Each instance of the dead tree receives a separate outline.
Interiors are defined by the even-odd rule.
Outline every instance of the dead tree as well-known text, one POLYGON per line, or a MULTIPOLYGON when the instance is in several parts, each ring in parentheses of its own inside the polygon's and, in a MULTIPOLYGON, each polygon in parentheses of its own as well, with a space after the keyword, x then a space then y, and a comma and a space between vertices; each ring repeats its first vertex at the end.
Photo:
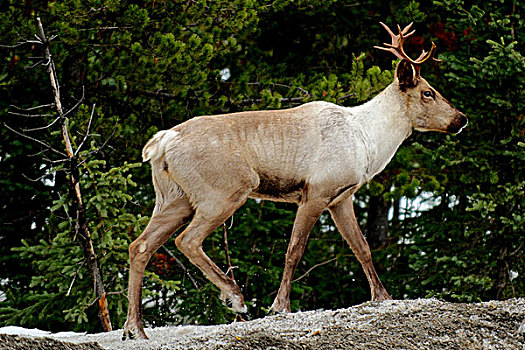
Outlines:
MULTIPOLYGON (((100 321, 103 329, 108 332, 112 330, 105 289, 96 253, 93 244, 89 228, 84 204, 82 198, 80 184, 80 166, 79 157, 81 149, 90 135, 90 128, 95 109, 94 105, 86 132, 81 142, 75 150, 72 144, 69 131, 69 115, 76 110, 83 100, 83 96, 77 104, 67 111, 63 110, 60 92, 60 86, 50 48, 50 42, 56 37, 47 37, 40 19, 36 19, 39 33, 35 36, 36 40, 25 40, 11 47, 16 47, 26 44, 39 45, 43 47, 44 53, 43 59, 29 68, 33 68, 39 65, 46 66, 49 74, 50 88, 54 98, 54 102, 44 106, 53 107, 57 117, 49 124, 43 127, 19 131, 6 125, 7 128, 19 135, 38 143, 46 149, 63 158, 52 162, 56 163, 63 162, 69 174, 68 183, 69 195, 73 203, 70 216, 75 219, 75 223, 72 234, 76 237, 83 251, 86 264, 92 279, 97 300, 100 321), (45 142, 29 135, 27 131, 50 129, 56 127, 60 128, 65 148, 65 152, 58 150, 45 142)), ((9 112, 15 115, 25 115, 17 112, 9 112)), ((30 113, 35 109, 23 110, 30 113)), ((31 114, 24 114, 30 117, 31 114)))

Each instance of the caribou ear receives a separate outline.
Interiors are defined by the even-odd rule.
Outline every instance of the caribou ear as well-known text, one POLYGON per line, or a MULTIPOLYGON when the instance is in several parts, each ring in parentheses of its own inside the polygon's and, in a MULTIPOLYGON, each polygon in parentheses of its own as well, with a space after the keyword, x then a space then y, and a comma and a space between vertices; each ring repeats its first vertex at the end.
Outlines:
POLYGON ((400 89, 404 90, 407 88, 414 87, 419 83, 419 79, 418 69, 412 64, 406 60, 401 60, 397 65, 395 74, 399 84, 400 89))

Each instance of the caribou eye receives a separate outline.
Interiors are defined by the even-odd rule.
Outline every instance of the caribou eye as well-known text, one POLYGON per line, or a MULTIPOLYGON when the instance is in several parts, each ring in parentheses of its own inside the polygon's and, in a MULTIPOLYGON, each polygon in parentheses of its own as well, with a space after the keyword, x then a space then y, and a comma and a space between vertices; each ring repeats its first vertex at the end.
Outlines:
POLYGON ((433 98, 433 94, 431 90, 427 90, 425 91, 424 91, 423 95, 426 97, 433 98))

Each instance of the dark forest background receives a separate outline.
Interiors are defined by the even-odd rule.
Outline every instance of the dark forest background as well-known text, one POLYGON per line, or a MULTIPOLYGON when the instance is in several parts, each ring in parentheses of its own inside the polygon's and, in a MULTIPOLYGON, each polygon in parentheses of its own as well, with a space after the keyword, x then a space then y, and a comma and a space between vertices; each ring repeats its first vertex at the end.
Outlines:
MULTIPOLYGON (((145 227, 155 203, 149 164, 141 164, 140 149, 153 134, 197 115, 290 107, 312 100, 326 100, 350 107, 370 99, 392 81, 393 56, 372 47, 391 40, 378 23, 406 25, 413 21, 416 32, 406 46, 414 58, 434 40, 442 63, 426 64, 421 74, 471 120, 460 135, 415 133, 406 141, 386 170, 358 192, 355 199, 358 219, 373 250, 374 263, 386 287, 395 299, 434 297, 449 301, 468 302, 525 297, 525 117, 524 2, 515 1, 412 1, 354 0, 332 1, 115 0, 23 1, 5 0, 0 8, 0 324, 59 330, 101 331, 98 299, 79 229, 79 207, 71 190, 71 178, 78 176, 85 222, 90 233, 114 329, 122 327, 127 308, 128 245, 145 227), (55 67, 65 115, 57 112, 48 71, 50 63, 55 67), (81 147, 73 159, 65 156, 63 129, 68 130, 73 149, 81 147), (40 43, 37 16, 51 41, 47 46, 40 43), (53 62, 46 58, 44 48, 49 47, 53 62)), ((249 200, 227 223, 228 254, 252 316, 264 317, 279 285, 296 206, 249 200)), ((218 291, 185 258, 170 240, 153 258, 147 270, 144 292, 146 325, 231 322, 234 316, 220 303, 218 291)), ((341 308, 369 300, 369 286, 358 262, 335 229, 328 215, 323 216, 313 231, 292 288, 292 310, 341 308)), ((222 227, 205 241, 205 250, 220 267, 228 268, 222 227)))

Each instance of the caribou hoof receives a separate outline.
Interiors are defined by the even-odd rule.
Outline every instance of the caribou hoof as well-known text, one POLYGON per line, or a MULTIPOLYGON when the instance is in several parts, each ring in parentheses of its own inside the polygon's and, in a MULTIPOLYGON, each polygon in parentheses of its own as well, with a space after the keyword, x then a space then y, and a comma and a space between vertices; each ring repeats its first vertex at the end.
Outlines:
POLYGON ((373 295, 371 301, 380 301, 389 300, 393 300, 393 299, 386 290, 385 291, 384 289, 377 293, 378 294, 373 295))
POLYGON ((127 340, 127 339, 131 340, 138 339, 148 339, 148 338, 145 333, 142 329, 125 329, 123 333, 122 340, 123 341, 127 340))
POLYGON ((238 321, 243 322, 250 321, 252 319, 251 315, 247 312, 242 312, 244 313, 236 313, 235 320, 236 323, 238 321))
POLYGON ((291 310, 289 301, 287 302, 278 302, 276 299, 268 311, 268 315, 278 315, 282 314, 291 313, 291 310))
POLYGON ((286 315, 284 314, 290 313, 285 311, 280 311, 271 309, 267 312, 267 316, 286 315))

